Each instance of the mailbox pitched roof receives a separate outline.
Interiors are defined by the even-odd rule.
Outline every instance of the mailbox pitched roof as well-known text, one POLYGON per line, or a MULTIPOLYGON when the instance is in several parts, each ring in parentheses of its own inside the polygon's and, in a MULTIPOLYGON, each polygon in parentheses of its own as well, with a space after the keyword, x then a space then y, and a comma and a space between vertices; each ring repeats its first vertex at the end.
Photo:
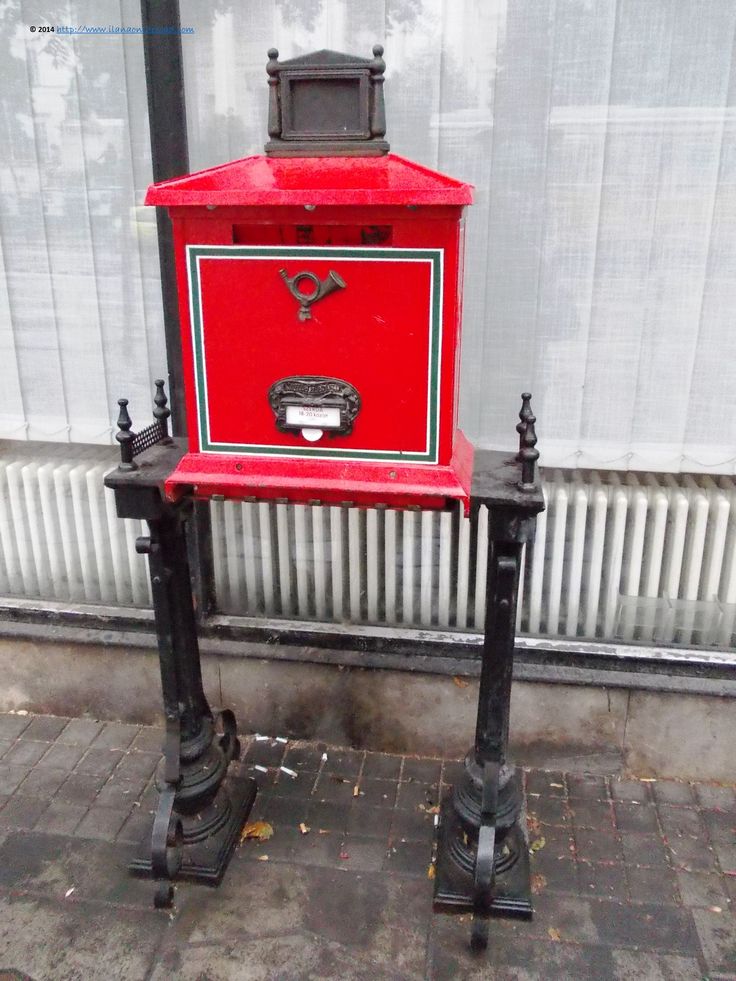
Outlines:
POLYGON ((151 185, 146 193, 145 204, 166 206, 239 205, 463 205, 472 203, 473 186, 427 168, 394 154, 371 157, 322 157, 300 158, 253 156, 188 175, 151 185))

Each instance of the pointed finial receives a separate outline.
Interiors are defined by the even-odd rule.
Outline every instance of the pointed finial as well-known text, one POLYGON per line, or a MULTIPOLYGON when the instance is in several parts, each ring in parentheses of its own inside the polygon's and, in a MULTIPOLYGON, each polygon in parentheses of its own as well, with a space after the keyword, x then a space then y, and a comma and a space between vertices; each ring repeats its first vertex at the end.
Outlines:
POLYGON ((519 415, 520 422, 516 426, 516 430, 519 435, 519 454, 523 447, 523 438, 529 418, 533 415, 530 404, 531 397, 531 393, 522 393, 522 406, 519 415))
POLYGON ((154 408, 153 413, 154 419, 158 422, 161 427, 163 435, 161 441, 169 441, 168 420, 171 415, 171 411, 168 407, 168 401, 165 392, 165 383, 163 379, 159 379, 154 382, 156 390, 154 398, 154 408))
POLYGON ((120 446, 121 460, 119 469, 128 471, 137 469, 137 465, 133 462, 133 444, 135 437, 135 433, 131 432, 132 422, 127 408, 128 404, 128 400, 124 398, 118 399, 119 413, 117 424, 119 430, 115 437, 120 446))
POLYGON ((537 440, 535 428, 536 419, 531 408, 530 402, 532 397, 530 393, 522 393, 522 407, 519 415, 520 421, 516 428, 520 438, 519 452, 516 458, 522 465, 522 475, 518 486, 523 490, 532 490, 535 483, 535 472, 536 462, 540 455, 536 448, 537 440))

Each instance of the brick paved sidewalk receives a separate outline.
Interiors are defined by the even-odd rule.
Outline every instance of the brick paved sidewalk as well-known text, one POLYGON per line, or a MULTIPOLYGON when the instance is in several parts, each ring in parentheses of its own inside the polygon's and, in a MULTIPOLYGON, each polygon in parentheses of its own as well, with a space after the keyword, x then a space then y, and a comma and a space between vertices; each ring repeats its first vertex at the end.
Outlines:
POLYGON ((113 979, 371 979, 627 979, 663 981, 736 978, 736 877, 736 810, 735 789, 702 784, 628 781, 581 774, 529 771, 527 784, 536 912, 533 922, 492 921, 490 952, 479 957, 468 950, 469 918, 432 915, 429 870, 433 833, 432 807, 459 769, 456 762, 327 749, 322 745, 249 741, 244 763, 262 786, 253 816, 272 823, 275 835, 266 843, 246 842, 237 851, 220 889, 181 884, 173 913, 152 910, 152 883, 129 877, 124 869, 136 843, 148 832, 156 796, 151 782, 161 743, 160 730, 84 719, 0 715, 0 971, 14 969, 38 981, 113 979), (293 779, 276 768, 282 763, 299 774, 293 779))

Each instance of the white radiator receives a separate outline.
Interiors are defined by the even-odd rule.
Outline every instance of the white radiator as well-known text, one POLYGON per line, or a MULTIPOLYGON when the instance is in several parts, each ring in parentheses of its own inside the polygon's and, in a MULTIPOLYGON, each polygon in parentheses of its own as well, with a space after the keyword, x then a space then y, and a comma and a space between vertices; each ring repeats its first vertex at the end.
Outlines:
MULTIPOLYGON (((736 480, 721 478, 558 470, 543 475, 547 510, 539 516, 536 541, 524 554, 518 622, 519 632, 543 636, 731 647, 736 626, 736 480)), ((456 512, 422 512, 256 503, 214 503, 212 507, 213 540, 219 608, 229 614, 479 631, 484 619, 488 513, 481 509, 476 529, 456 512)), ((103 488, 103 475, 111 468, 96 449, 75 449, 75 458, 69 461, 69 448, 62 444, 35 460, 28 446, 0 455, 0 595, 121 606, 150 606, 150 590, 145 559, 135 553, 134 541, 145 529, 141 522, 117 519, 112 493, 103 488)))
MULTIPOLYGON (((543 479, 547 510, 539 517, 536 541, 524 556, 518 620, 518 631, 535 635, 731 647, 736 621, 736 482, 728 478, 562 471, 549 471, 543 479)), ((353 509, 279 504, 215 502, 212 511, 219 606, 232 614, 480 631, 484 620, 488 514, 481 508, 477 529, 456 513, 353 509)))
POLYGON ((7 596, 123 606, 144 606, 152 603, 145 557, 135 553, 135 538, 147 531, 143 522, 117 519, 113 492, 104 488, 103 479, 112 466, 92 459, 63 462, 62 454, 56 451, 59 462, 28 459, 24 455, 14 461, 0 457, 0 593, 7 596))

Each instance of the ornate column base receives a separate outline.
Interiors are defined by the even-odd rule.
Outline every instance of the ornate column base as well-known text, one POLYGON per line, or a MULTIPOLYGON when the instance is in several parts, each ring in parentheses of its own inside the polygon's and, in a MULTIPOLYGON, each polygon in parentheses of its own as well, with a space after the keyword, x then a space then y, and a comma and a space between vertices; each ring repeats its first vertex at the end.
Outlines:
MULTIPOLYGON (((180 865, 177 874, 177 879, 198 882, 214 886, 220 884, 256 796, 256 782, 249 777, 229 776, 222 784, 213 802, 202 813, 181 817, 180 865)), ((129 870, 136 875, 153 876, 153 868, 150 840, 141 845, 141 854, 129 864, 129 870)))
MULTIPOLYGON (((466 759, 466 770, 463 779, 441 804, 438 834, 438 849, 435 879, 434 906, 438 912, 454 913, 477 912, 476 870, 482 806, 482 769, 470 756, 466 759)), ((530 880, 530 869, 524 800, 520 774, 513 766, 502 766, 499 775, 498 800, 493 847, 493 876, 484 912, 491 916, 512 916, 530 920, 533 914, 530 880)))

